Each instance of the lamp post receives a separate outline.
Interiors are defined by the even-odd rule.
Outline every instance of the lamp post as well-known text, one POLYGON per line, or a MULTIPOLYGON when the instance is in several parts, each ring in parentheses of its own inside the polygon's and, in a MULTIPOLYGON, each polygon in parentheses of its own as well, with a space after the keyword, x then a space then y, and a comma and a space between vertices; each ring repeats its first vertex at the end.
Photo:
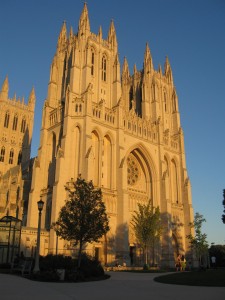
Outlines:
POLYGON ((37 239, 37 243, 35 259, 35 264, 33 272, 36 273, 40 271, 39 266, 39 258, 40 244, 40 240, 41 224, 41 214, 43 209, 44 203, 42 200, 40 200, 37 202, 39 213, 38 224, 37 239))

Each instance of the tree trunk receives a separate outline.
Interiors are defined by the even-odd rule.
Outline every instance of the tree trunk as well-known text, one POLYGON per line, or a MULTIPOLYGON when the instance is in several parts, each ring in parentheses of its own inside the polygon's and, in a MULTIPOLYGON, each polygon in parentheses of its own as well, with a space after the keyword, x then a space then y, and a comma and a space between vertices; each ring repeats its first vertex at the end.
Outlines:
POLYGON ((145 251, 145 264, 147 264, 148 260, 147 247, 147 246, 144 247, 145 251))
POLYGON ((155 241, 153 238, 152 249, 153 263, 153 268, 155 265, 155 241))
POLYGON ((83 244, 81 240, 79 243, 78 261, 78 269, 80 269, 81 261, 82 248, 83 244))
POLYGON ((104 261, 106 267, 107 263, 107 247, 108 249, 107 241, 107 237, 105 233, 104 237, 104 241, 105 239, 104 244, 104 251, 105 263, 104 261))

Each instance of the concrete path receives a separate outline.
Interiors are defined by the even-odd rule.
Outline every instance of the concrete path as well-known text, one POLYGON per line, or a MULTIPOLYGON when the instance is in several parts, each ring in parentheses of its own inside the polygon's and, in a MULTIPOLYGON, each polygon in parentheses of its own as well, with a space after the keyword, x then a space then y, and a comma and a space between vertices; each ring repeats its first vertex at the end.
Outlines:
POLYGON ((53 283, 37 282, 33 281, 13 275, 0 274, 0 299, 3 300, 71 300, 121 300, 163 300, 167 299, 176 300, 225 300, 225 287, 194 287, 164 284, 154 282, 153 278, 160 274, 148 273, 142 273, 142 274, 123 272, 108 272, 111 276, 111 278, 107 280, 94 282, 80 283, 53 283))

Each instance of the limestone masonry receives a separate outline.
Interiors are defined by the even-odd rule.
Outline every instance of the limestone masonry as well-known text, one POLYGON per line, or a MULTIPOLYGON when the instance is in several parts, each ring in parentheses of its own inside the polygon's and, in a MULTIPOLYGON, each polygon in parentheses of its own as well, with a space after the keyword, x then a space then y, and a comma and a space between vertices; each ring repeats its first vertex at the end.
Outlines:
POLYGON ((8 77, 4 81, 0 95, 0 126, 1 130, 0 145, 0 217, 9 215, 21 218, 23 223, 21 248, 26 256, 34 255, 36 243, 38 217, 37 202, 41 197, 45 204, 42 215, 41 234, 41 254, 56 253, 56 246, 58 254, 75 255, 76 251, 69 242, 57 238, 50 225, 57 220, 59 211, 66 198, 65 185, 74 180, 81 174, 83 178, 93 181, 95 186, 101 187, 110 222, 110 232, 97 243, 87 245, 86 252, 109 264, 118 261, 129 263, 131 252, 134 257, 134 262, 138 264, 141 254, 141 250, 135 238, 130 222, 138 203, 146 203, 151 199, 154 207, 159 206, 162 218, 163 232, 159 245, 155 246, 156 263, 167 266, 174 266, 174 259, 178 252, 187 254, 189 246, 186 236, 190 233, 189 223, 193 221, 193 213, 190 182, 187 174, 183 132, 181 127, 177 96, 170 64, 167 57, 163 69, 154 70, 150 49, 147 43, 144 55, 143 69, 138 71, 135 65, 130 75, 127 58, 124 59, 122 69, 120 65, 116 33, 113 21, 111 21, 107 39, 103 39, 101 26, 97 35, 91 32, 87 7, 85 3, 79 22, 78 31, 75 35, 72 29, 68 32, 64 22, 58 38, 57 48, 51 64, 47 96, 43 108, 40 143, 37 157, 30 159, 30 146, 32 134, 35 100, 34 88, 32 89, 27 105, 21 99, 8 99, 8 77))

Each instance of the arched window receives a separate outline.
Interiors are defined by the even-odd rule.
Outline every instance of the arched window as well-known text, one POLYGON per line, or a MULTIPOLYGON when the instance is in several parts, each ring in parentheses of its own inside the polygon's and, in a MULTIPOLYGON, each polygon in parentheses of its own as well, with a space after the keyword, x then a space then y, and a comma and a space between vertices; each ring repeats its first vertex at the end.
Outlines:
POLYGON ((163 98, 164 102, 164 112, 167 112, 168 108, 167 107, 167 96, 165 90, 164 92, 164 100, 163 98))
POLYGON ((5 152, 5 148, 4 145, 1 149, 0 158, 0 162, 4 162, 5 152))
POLYGON ((103 140, 103 147, 102 164, 103 168, 102 169, 102 184, 107 188, 111 188, 112 176, 112 145, 109 136, 105 136, 103 140))
POLYGON ((172 193, 173 197, 172 200, 174 203, 178 203, 178 177, 177 168, 176 164, 174 160, 173 159, 171 165, 172 175, 172 179, 171 177, 172 183, 172 193))
POLYGON ((54 132, 52 134, 52 162, 56 156, 56 136, 54 132))
POLYGON ((13 121, 13 125, 12 129, 15 130, 17 130, 18 118, 17 114, 16 116, 15 114, 13 121))
POLYGON ((153 83, 151 87, 152 96, 152 100, 155 100, 155 86, 153 83))
POLYGON ((106 81, 106 58, 104 55, 102 58, 102 80, 105 81, 106 81))
POLYGON ((21 163, 22 159, 22 151, 20 151, 18 155, 18 160, 17 164, 19 165, 21 163))
POLYGON ((172 98, 172 99, 173 112, 176 112, 177 111, 176 102, 176 97, 175 93, 173 93, 172 98))
POLYGON ((129 93, 129 110, 133 109, 132 108, 133 94, 133 89, 131 86, 129 93))
POLYGON ((21 132, 24 133, 26 128, 26 121, 25 116, 22 120, 21 127, 21 132))
POLYGON ((80 167, 80 153, 81 155, 80 148, 80 137, 81 139, 80 129, 77 125, 74 131, 74 154, 75 152, 74 159, 74 170, 75 172, 74 175, 76 179, 79 173, 80 167))
POLYGON ((10 150, 9 159, 9 164, 13 164, 14 150, 12 149, 10 150))
POLYGON ((6 112, 5 116, 4 127, 7 128, 8 128, 10 116, 9 112, 6 112))
POLYGON ((94 69, 95 57, 93 49, 91 52, 91 75, 94 75, 94 69))
POLYGON ((99 168, 100 152, 99 154, 100 148, 100 142, 98 134, 94 131, 93 133, 92 131, 92 142, 93 160, 93 182, 95 186, 99 185, 99 168))

